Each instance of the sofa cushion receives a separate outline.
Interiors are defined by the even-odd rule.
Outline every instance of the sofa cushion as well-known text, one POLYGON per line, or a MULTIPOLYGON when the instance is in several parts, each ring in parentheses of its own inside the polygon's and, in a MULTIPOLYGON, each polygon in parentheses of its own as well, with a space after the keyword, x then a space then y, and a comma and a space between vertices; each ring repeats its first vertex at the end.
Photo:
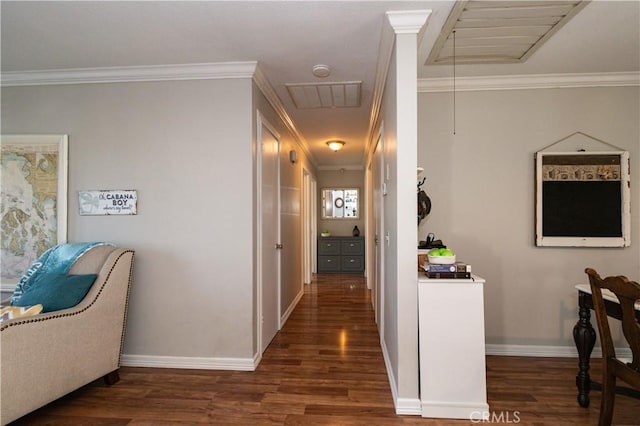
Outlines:
POLYGON ((43 312, 50 312, 69 308, 78 304, 86 295, 97 277, 97 274, 91 274, 71 275, 63 273, 46 273, 38 276, 34 282, 27 288, 25 288, 21 296, 16 300, 12 300, 12 306, 28 306, 38 304, 43 304, 43 312))
POLYGON ((0 322, 16 318, 25 317, 29 316, 36 315, 42 312, 43 308, 42 304, 38 304, 33 306, 8 306, 0 308, 0 322))

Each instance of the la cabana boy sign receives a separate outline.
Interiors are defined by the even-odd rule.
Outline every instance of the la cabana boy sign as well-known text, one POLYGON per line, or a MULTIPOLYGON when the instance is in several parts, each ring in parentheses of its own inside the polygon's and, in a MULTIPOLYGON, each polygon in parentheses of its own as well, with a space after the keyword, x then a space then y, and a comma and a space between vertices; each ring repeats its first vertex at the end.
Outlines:
POLYGON ((87 191, 79 191, 79 211, 80 215, 133 215, 137 214, 137 190, 89 190, 87 191))

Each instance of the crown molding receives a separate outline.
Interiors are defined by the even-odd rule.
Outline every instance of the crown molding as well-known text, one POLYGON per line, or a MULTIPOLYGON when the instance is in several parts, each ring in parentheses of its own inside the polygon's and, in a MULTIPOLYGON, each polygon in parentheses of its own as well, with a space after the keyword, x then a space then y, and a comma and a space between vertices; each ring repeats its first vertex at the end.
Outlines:
POLYGON ((318 166, 317 160, 308 148, 306 141, 289 115, 273 87, 266 77, 260 66, 257 66, 253 75, 253 80, 275 111, 285 126, 293 135, 298 147, 302 150, 312 165, 317 168, 318 166))
POLYGON ((259 66, 257 61, 245 61, 242 62, 204 63, 163 65, 67 69, 32 71, 10 72, 3 72, 0 76, 0 86, 9 87, 51 85, 117 83, 192 80, 229 79, 252 78, 285 125, 291 132, 298 145, 313 165, 317 167, 317 161, 308 149, 301 134, 286 111, 275 91, 259 66))
POLYGON ((0 85, 4 87, 73 84, 112 83, 158 81, 215 79, 252 78, 258 65, 256 61, 246 61, 244 62, 207 63, 140 66, 88 68, 48 70, 9 72, 3 72, 0 77, 1 81, 0 85))
MULTIPOLYGON (((640 86, 640 72, 622 72, 620 73, 595 73, 573 74, 547 74, 525 75, 513 75, 478 77, 456 77, 455 82, 455 91, 514 90, 564 88, 609 87, 640 86)), ((418 80, 418 93, 432 93, 453 91, 453 77, 431 78, 418 80)))
POLYGON ((370 112, 368 127, 367 137, 365 141, 365 149, 363 161, 363 166, 367 162, 374 143, 373 139, 376 126, 379 119, 382 106, 382 100, 386 81, 394 45, 395 36, 391 25, 383 24, 382 33, 378 51, 378 58, 376 66, 376 73, 374 83, 372 106, 370 112))

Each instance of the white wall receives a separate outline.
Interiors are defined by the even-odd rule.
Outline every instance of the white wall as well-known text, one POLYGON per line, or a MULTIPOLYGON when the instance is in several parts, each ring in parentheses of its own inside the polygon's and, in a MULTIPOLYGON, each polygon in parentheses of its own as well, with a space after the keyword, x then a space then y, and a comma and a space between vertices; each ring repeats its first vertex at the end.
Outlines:
POLYGON ((251 359, 253 352, 253 296, 252 235, 253 208, 251 78, 221 80, 68 85, 2 88, 2 133, 48 133, 69 135, 69 241, 102 240, 133 248, 136 252, 124 354, 128 355, 153 356, 251 359), (87 189, 136 189, 138 193, 138 216, 78 216, 77 191, 87 189))
POLYGON ((395 237, 395 231, 398 225, 395 206, 397 205, 397 183, 395 178, 391 182, 386 176, 386 170, 395 171, 398 165, 396 156, 397 144, 397 74, 396 53, 394 49, 389 69, 383 99, 383 127, 384 131, 383 138, 383 179, 386 185, 387 193, 383 197, 383 203, 382 207, 384 219, 384 228, 378 244, 384 245, 383 272, 384 285, 383 294, 383 307, 384 327, 381 331, 381 338, 388 360, 388 365, 391 369, 390 373, 393 377, 395 386, 397 390, 399 349, 398 334, 398 296, 397 265, 396 261, 397 255, 397 241, 395 237), (394 229, 394 238, 387 243, 386 234, 394 229))
MULTIPOLYGON (((419 95, 419 164, 425 168, 426 190, 433 202, 432 212, 419 226, 420 240, 432 231, 457 253, 459 259, 471 263, 474 272, 486 278, 485 295, 486 337, 487 344, 566 347, 573 347, 572 328, 577 320, 577 295, 573 285, 587 282, 584 268, 593 267, 603 275, 624 274, 636 280, 640 277, 640 238, 638 177, 640 148, 640 89, 636 87, 554 89, 459 92, 456 96, 456 135, 453 135, 452 93, 423 93, 419 95), (534 234, 534 152, 577 131, 582 132, 630 151, 632 191, 631 248, 569 248, 535 247, 534 234)), ((574 145, 590 148, 592 141, 572 139, 566 149, 574 149, 574 145)))

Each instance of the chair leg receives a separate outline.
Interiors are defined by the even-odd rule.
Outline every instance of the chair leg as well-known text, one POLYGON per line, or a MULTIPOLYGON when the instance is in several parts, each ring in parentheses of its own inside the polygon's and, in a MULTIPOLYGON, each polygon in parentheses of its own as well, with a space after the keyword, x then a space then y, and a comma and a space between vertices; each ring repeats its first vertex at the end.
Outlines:
POLYGON ((109 386, 113 385, 116 383, 120 380, 119 375, 119 370, 115 370, 103 376, 105 383, 109 386))
POLYGON ((605 371, 603 378, 603 382, 602 391, 599 420, 599 426, 611 426, 612 421, 615 398, 616 376, 605 371))

